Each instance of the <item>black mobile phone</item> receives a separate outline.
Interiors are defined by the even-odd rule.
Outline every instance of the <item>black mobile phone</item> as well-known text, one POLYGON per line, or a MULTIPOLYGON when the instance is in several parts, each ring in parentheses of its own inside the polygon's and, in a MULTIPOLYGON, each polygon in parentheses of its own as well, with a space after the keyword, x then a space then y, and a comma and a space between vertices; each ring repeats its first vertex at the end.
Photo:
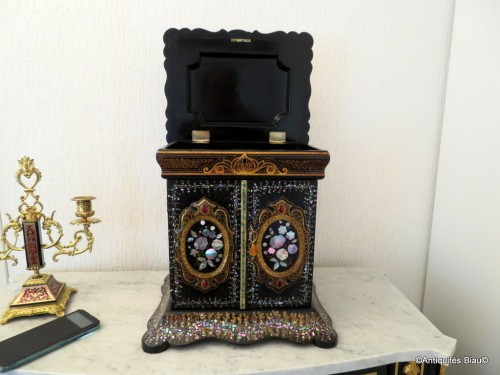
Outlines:
POLYGON ((100 321, 84 310, 78 310, 12 337, 0 342, 0 372, 5 372, 29 362, 92 332, 99 328, 100 321))

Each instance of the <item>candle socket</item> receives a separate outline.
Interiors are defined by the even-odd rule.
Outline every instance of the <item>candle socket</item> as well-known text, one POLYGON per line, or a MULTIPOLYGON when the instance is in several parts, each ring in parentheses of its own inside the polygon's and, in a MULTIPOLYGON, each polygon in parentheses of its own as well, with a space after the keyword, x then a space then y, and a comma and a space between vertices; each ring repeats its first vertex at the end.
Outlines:
POLYGON ((71 200, 76 202, 77 209, 75 214, 78 218, 70 222, 70 224, 92 224, 100 222, 100 220, 96 218, 92 218, 95 212, 92 208, 92 200, 97 199, 93 196, 79 196, 71 198, 71 200))

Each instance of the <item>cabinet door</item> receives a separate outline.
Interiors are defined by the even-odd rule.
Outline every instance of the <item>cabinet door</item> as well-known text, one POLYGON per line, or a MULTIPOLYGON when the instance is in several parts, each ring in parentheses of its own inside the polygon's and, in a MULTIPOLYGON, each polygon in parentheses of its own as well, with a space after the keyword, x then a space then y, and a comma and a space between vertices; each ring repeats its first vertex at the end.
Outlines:
POLYGON ((311 305, 314 247, 315 216, 317 193, 317 182, 309 180, 254 180, 247 183, 247 216, 248 240, 246 246, 246 260, 244 260, 246 277, 244 306, 239 307, 252 308, 307 307, 311 305))
POLYGON ((235 308, 239 306, 240 296, 240 255, 238 246, 240 233, 240 181, 186 180, 168 180, 167 185, 168 200, 169 258, 172 309, 235 308))

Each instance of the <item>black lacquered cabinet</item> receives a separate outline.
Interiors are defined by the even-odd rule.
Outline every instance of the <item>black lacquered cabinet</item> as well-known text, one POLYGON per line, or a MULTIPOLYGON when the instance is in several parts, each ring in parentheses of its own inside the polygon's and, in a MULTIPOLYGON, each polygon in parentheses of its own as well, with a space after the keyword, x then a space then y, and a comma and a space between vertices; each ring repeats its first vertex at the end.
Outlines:
POLYGON ((165 314, 153 337, 145 337, 143 348, 147 351, 159 351, 169 345, 185 345, 208 337, 240 344, 248 344, 270 338, 279 338, 299 343, 312 342, 321 347, 333 347, 337 341, 337 334, 314 292, 313 273, 318 180, 323 179, 330 157, 329 152, 308 146, 310 82, 313 37, 306 33, 270 33, 231 31, 208 32, 204 30, 170 29, 164 35, 167 78, 165 89, 167 100, 167 146, 158 150, 156 156, 167 185, 169 256, 168 300, 163 301, 165 314))

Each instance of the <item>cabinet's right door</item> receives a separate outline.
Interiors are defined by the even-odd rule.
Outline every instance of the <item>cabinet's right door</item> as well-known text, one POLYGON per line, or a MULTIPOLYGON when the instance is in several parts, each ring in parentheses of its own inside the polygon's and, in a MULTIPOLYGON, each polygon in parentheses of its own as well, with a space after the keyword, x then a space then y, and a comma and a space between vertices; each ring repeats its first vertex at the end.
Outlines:
POLYGON ((247 224, 248 232, 246 270, 245 308, 309 307, 311 303, 314 250, 315 218, 317 195, 317 180, 256 180, 247 182, 247 224))

